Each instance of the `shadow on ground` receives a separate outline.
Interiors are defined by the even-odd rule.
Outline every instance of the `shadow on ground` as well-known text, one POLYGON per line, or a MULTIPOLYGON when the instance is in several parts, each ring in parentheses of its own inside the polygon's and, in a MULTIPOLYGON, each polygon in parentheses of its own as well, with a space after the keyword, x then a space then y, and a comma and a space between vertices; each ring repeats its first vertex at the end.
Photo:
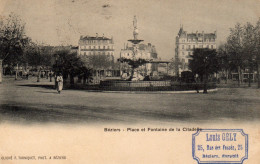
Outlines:
POLYGON ((184 113, 173 113, 171 114, 158 111, 136 110, 128 110, 112 109, 97 107, 93 107, 70 105, 65 106, 55 105, 45 105, 40 107, 36 107, 28 105, 24 106, 18 105, 14 105, 4 104, 0 106, 0 120, 5 121, 9 121, 23 124, 40 123, 95 123, 125 123, 129 124, 134 123, 139 123, 146 120, 162 120, 166 121, 181 120, 187 120, 191 119, 191 115, 184 113))
POLYGON ((23 85, 19 85, 17 86, 31 87, 39 87, 47 89, 55 89, 55 86, 54 85, 44 84, 21 84, 23 85))
POLYGON ((183 112, 172 110, 167 111, 155 110, 135 109, 133 110, 129 109, 125 109, 105 107, 94 107, 75 105, 42 104, 35 106, 35 104, 19 104, 9 105, 12 103, 0 105, 0 120, 5 121, 9 121, 21 124, 35 124, 33 123, 45 124, 49 123, 76 124, 84 123, 91 124, 96 124, 117 123, 130 124, 150 122, 158 121, 163 122, 175 122, 173 121, 182 122, 205 122, 209 121, 212 122, 217 120, 226 119, 231 119, 239 121, 245 121, 249 120, 259 119, 259 114, 249 111, 237 111, 235 114, 234 111, 220 110, 215 111, 210 109, 205 109, 198 114, 197 112, 189 111, 181 111, 183 112))

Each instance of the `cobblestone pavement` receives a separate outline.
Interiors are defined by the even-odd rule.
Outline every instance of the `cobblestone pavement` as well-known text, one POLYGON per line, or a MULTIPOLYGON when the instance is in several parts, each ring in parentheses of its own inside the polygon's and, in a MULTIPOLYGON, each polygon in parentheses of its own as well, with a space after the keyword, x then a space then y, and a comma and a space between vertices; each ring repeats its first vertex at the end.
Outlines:
POLYGON ((170 123, 177 122, 213 122, 229 120, 230 121, 260 121, 260 89, 250 88, 221 88, 216 92, 205 94, 200 93, 186 94, 181 93, 173 94, 126 93, 128 92, 120 93, 94 92, 78 90, 63 90, 61 94, 57 94, 57 91, 53 87, 53 83, 46 79, 42 79, 38 84, 35 77, 31 77, 29 80, 21 79, 15 81, 13 77, 5 77, 2 84, 0 84, 0 118, 1 122, 7 122, 29 124, 35 124, 60 123, 64 124, 71 123, 79 124, 83 123, 92 124, 117 123, 128 124, 158 122, 170 123))

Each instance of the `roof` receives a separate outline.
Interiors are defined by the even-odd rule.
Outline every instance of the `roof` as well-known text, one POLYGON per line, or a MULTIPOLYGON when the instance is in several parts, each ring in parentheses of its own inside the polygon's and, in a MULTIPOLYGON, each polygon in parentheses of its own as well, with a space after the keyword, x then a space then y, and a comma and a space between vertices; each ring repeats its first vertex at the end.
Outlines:
POLYGON ((98 37, 84 36, 86 37, 81 37, 80 40, 113 40, 106 37, 98 37))
POLYGON ((197 33, 188 33, 182 29, 184 28, 182 27, 181 27, 178 34, 179 37, 187 37, 187 39, 196 39, 200 37, 204 37, 204 41, 206 39, 215 39, 216 37, 216 33, 203 33, 205 32, 200 33, 196 32, 197 33))

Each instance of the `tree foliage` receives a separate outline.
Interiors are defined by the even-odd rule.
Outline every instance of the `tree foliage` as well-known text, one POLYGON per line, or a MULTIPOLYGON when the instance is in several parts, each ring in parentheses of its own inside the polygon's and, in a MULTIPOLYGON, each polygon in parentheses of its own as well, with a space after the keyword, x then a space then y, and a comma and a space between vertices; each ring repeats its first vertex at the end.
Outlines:
POLYGON ((100 55, 89 55, 81 57, 82 59, 86 64, 86 66, 87 66, 91 68, 96 70, 107 69, 111 69, 113 67, 114 61, 113 56, 102 54, 98 54, 100 55))
POLYGON ((0 19, 0 58, 2 59, 4 64, 12 65, 21 62, 21 59, 24 53, 24 50, 26 46, 27 46, 30 39, 25 35, 25 23, 16 15, 12 13, 6 18, 4 18, 4 17, 0 19))
POLYGON ((194 49, 193 54, 189 57, 193 58, 190 60, 189 67, 195 75, 196 74, 197 74, 201 76, 216 73, 218 72, 220 68, 219 59, 218 59, 216 50, 212 49, 206 49, 208 48, 202 49, 204 48, 197 48, 199 49, 194 49))
MULTIPOLYGON (((229 65, 229 70, 234 71, 238 72, 239 77, 238 84, 242 80, 241 76, 242 72, 242 70, 249 69, 251 73, 252 72, 256 71, 257 69, 259 73, 259 66, 260 60, 259 62, 260 46, 260 26, 260 17, 259 19, 255 26, 249 22, 244 25, 237 23, 234 28, 232 28, 231 27, 229 36, 228 36, 225 50, 227 54, 228 58, 227 58, 229 65)), ((259 88, 260 86, 260 80, 259 82, 259 88)), ((223 54, 221 51, 219 52, 223 54)), ((260 79, 259 77, 258 80, 260 79)))

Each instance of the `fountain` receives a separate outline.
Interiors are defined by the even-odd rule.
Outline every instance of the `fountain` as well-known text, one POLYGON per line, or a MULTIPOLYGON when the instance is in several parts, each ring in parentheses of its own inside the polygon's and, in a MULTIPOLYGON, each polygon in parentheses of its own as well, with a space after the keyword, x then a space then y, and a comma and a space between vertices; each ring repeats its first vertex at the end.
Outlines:
POLYGON ((126 80, 111 80, 101 81, 100 84, 99 89, 103 90, 116 91, 176 91, 191 90, 195 90, 201 87, 196 84, 189 84, 185 85, 178 83, 177 84, 172 81, 169 80, 145 81, 140 80, 139 76, 138 71, 135 71, 135 69, 144 64, 149 63, 162 63, 165 61, 154 61, 147 59, 138 58, 137 56, 138 52, 138 44, 145 40, 142 40, 138 39, 138 34, 137 21, 136 16, 134 16, 133 25, 134 28, 133 33, 134 38, 129 40, 128 41, 132 43, 133 48, 131 49, 132 51, 132 58, 128 58, 122 57, 117 60, 122 63, 127 63, 131 68, 131 76, 126 80))

